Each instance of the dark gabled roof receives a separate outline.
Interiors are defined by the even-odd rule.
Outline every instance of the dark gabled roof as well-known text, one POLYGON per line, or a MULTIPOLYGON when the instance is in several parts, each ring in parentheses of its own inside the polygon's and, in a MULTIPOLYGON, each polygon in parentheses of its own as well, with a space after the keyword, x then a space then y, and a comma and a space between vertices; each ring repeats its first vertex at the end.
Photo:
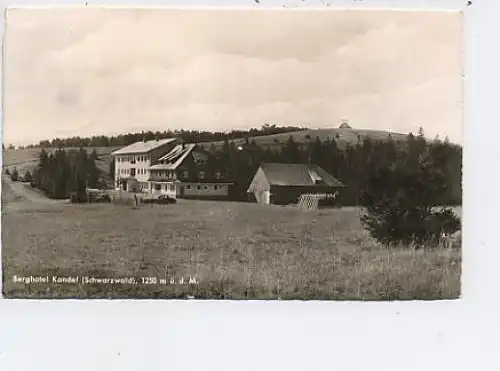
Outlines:
POLYGON ((279 186, 312 186, 317 185, 314 179, 318 177, 325 182, 326 185, 333 187, 344 187, 344 185, 330 174, 317 165, 311 164, 295 164, 273 163, 262 163, 261 167, 270 185, 279 186))
POLYGON ((186 158, 195 148, 197 144, 192 143, 188 144, 180 144, 176 146, 168 153, 159 159, 159 163, 150 167, 150 170, 175 170, 186 158))

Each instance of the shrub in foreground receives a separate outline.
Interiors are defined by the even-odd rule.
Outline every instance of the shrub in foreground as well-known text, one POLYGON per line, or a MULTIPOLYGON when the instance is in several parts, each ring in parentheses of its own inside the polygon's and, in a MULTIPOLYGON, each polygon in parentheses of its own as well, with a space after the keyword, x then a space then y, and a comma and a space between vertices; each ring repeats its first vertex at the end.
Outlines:
POLYGON ((382 169, 378 169, 369 180, 366 188, 363 193, 364 204, 366 211, 360 218, 363 225, 377 241, 387 246, 403 244, 418 247, 429 247, 439 245, 443 234, 450 235, 461 229, 461 220, 451 209, 440 204, 444 198, 446 190, 446 183, 444 177, 424 154, 420 156, 415 166, 409 166, 408 162, 398 161, 382 169))
POLYGON ((16 167, 15 166, 11 174, 10 175, 12 181, 17 181, 19 180, 19 176, 18 171, 16 167))

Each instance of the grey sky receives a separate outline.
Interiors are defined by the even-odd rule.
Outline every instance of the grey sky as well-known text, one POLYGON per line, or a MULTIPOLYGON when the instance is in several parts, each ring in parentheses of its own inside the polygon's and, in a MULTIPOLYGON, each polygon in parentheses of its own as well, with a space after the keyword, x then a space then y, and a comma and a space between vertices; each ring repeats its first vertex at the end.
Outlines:
POLYGON ((336 10, 180 10, 79 8, 65 9, 17 9, 8 11, 4 59, 4 143, 23 144, 57 136, 112 134, 143 130, 188 129, 227 130, 234 128, 259 127, 265 123, 280 125, 302 125, 314 128, 337 127, 341 119, 348 119, 353 127, 381 129, 402 132, 416 131, 422 125, 428 136, 448 135, 452 141, 461 142, 462 122, 462 20, 459 12, 340 11, 336 10))

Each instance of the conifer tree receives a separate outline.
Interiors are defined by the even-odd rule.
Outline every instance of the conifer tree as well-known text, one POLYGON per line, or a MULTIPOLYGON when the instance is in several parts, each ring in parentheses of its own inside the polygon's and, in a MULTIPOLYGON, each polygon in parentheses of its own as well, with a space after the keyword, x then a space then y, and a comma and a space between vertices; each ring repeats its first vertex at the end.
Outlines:
POLYGON ((387 166, 380 167, 370 179, 362 194, 362 198, 366 211, 360 220, 373 237, 386 246, 401 244, 419 247, 429 247, 434 246, 438 243, 442 233, 453 233, 460 229, 460 219, 448 208, 443 203, 446 187, 445 177, 437 168, 429 151, 425 151, 419 159, 419 166, 411 167, 407 166, 405 159, 400 159, 387 166))

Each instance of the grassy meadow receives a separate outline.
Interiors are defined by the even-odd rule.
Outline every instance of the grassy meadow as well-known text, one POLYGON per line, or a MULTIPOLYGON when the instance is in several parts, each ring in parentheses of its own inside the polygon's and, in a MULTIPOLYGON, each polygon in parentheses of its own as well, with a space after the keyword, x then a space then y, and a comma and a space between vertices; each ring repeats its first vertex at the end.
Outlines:
POLYGON ((16 190, 8 183, 3 185, 2 240, 3 296, 15 298, 167 298, 233 299, 380 300, 447 299, 457 298, 460 292, 461 255, 459 247, 453 250, 417 251, 401 247, 388 250, 371 239, 358 220, 359 209, 349 208, 332 210, 302 211, 293 208, 242 203, 180 200, 176 205, 144 205, 138 209, 125 205, 94 204, 74 205, 60 202, 50 203, 36 203, 36 199, 11 196, 16 190), (137 284, 26 284, 13 282, 13 275, 21 276, 38 275, 114 277, 135 277, 137 284), (174 278, 177 284, 143 283, 141 277, 174 278), (186 280, 193 276, 197 282, 178 284, 180 277, 186 280))

